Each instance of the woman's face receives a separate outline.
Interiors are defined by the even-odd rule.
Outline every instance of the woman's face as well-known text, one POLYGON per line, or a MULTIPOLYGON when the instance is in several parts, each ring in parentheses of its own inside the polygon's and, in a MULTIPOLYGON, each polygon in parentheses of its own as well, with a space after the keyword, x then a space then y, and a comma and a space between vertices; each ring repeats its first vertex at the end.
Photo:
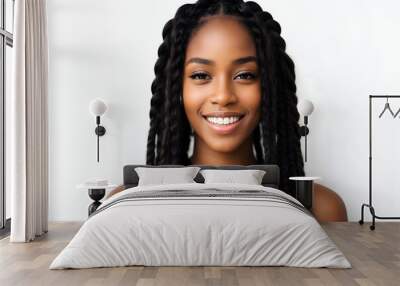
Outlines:
POLYGON ((261 93, 257 62, 256 61, 256 49, 250 34, 237 20, 229 16, 213 16, 193 34, 188 44, 185 57, 183 88, 183 98, 184 108, 188 119, 195 133, 196 140, 200 140, 215 152, 233 152, 244 142, 248 139, 259 122, 260 115, 261 93))

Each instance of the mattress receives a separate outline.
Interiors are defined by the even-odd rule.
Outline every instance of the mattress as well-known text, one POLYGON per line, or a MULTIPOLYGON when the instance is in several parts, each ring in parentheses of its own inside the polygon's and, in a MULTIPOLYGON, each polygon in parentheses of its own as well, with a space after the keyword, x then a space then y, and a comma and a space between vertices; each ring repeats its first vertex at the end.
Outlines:
POLYGON ((107 199, 83 224, 71 241, 52 262, 49 269, 58 269, 130 266, 134 265, 155 266, 274 266, 351 268, 350 263, 329 237, 309 211, 296 199, 277 189, 260 185, 255 185, 216 183, 211 184, 187 183, 182 184, 139 186, 127 189, 107 199))

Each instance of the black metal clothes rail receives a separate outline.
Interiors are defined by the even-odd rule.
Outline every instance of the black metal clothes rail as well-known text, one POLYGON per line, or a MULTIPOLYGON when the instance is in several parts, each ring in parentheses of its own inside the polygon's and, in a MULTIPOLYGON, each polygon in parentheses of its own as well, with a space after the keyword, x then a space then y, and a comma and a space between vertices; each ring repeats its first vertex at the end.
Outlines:
MULTIPOLYGON (((364 203, 362 204, 361 209, 361 219, 358 223, 362 225, 364 222, 364 207, 368 207, 370 211, 372 218, 372 225, 370 225, 370 229, 373 230, 375 229, 375 219, 390 219, 395 220, 400 219, 400 217, 388 217, 380 216, 376 215, 375 210, 373 206, 372 199, 372 99, 377 98, 400 98, 400 95, 369 95, 369 202, 368 204, 364 203)), ((385 108, 386 110, 386 105, 385 108)))

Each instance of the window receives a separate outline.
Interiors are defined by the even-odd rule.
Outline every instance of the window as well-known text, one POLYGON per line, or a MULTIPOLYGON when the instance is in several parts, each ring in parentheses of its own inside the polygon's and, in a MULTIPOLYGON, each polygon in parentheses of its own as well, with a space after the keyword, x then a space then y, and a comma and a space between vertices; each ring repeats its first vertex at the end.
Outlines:
POLYGON ((5 106, 6 102, 5 101, 6 96, 11 90, 11 76, 12 58, 13 36, 14 8, 14 0, 0 0, 0 61, 1 65, 0 70, 0 236, 1 236, 9 232, 10 224, 10 218, 11 214, 10 209, 10 194, 6 193, 5 182, 5 106))

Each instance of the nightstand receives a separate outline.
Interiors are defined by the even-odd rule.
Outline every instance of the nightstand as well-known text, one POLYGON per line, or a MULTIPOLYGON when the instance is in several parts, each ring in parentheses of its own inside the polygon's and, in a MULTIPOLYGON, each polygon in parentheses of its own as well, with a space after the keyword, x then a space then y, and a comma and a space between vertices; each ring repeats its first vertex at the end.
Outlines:
POLYGON ((104 197, 107 188, 108 189, 117 187, 117 185, 112 184, 101 186, 93 185, 81 184, 76 187, 79 189, 87 189, 89 197, 94 201, 93 203, 89 205, 88 210, 88 216, 90 216, 101 204, 100 200, 104 197))
POLYGON ((316 180, 320 179, 320 177, 312 177, 301 176, 297 177, 289 177, 290 180, 294 180, 296 185, 296 189, 295 198, 303 204, 307 209, 311 210, 313 202, 313 181, 316 180))

